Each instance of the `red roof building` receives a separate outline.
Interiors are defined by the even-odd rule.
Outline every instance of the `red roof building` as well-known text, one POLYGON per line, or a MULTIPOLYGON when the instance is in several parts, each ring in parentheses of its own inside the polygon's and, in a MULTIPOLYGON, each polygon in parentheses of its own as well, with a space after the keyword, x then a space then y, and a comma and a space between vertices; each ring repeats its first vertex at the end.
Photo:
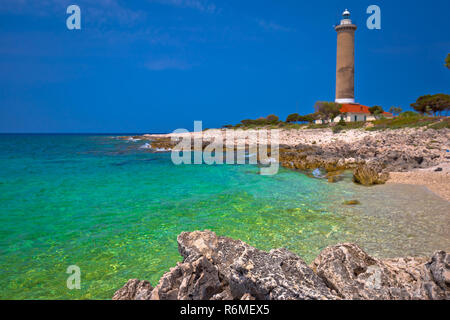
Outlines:
MULTIPOLYGON (((363 114, 370 115, 369 107, 367 106, 362 105, 358 104, 342 104, 342 108, 340 110, 341 113, 348 113, 363 114)), ((386 117, 393 117, 393 114, 388 112, 383 112, 383 115, 386 117)))
MULTIPOLYGON (((368 106, 361 105, 356 103, 343 103, 340 110, 341 114, 330 122, 338 122, 342 120, 349 122, 359 122, 374 121, 378 119, 370 113, 368 106)), ((383 112, 383 116, 386 118, 394 118, 393 114, 388 112, 383 112)), ((316 120, 316 121, 319 124, 324 122, 321 120, 316 120)))

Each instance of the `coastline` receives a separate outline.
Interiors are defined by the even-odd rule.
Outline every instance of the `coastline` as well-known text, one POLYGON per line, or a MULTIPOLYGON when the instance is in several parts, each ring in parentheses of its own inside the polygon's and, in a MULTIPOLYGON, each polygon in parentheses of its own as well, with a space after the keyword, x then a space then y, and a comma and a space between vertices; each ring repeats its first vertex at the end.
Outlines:
MULTIPOLYGON (((356 170, 361 167, 370 169, 362 171, 363 178, 356 182, 367 185, 389 183, 420 185, 424 186, 445 200, 450 201, 450 130, 446 129, 440 130, 417 128, 408 128, 404 129, 392 129, 381 131, 369 131, 358 129, 352 129, 337 133, 333 133, 331 129, 281 129, 279 134, 280 156, 280 165, 291 169, 310 170, 323 167, 328 173, 330 182, 339 181, 339 175, 342 170, 356 170)), ((222 129, 211 129, 201 132, 193 132, 178 134, 150 135, 143 135, 141 139, 148 140, 160 150, 170 151, 176 143, 172 142, 171 138, 201 138, 209 143, 218 138, 223 137, 226 131, 222 129)), ((237 130, 237 136, 234 141, 235 145, 241 144, 248 145, 259 144, 256 138, 246 137, 246 130, 237 130), (244 136, 239 138, 239 132, 244 136)))

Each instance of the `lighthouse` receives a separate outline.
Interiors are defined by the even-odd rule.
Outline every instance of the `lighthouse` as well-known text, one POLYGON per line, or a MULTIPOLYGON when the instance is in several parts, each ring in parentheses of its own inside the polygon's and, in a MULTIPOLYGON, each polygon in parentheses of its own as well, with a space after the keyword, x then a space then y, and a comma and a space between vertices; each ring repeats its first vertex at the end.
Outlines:
MULTIPOLYGON (((357 26, 353 24, 350 18, 350 13, 347 8, 343 13, 343 17, 339 25, 335 26, 337 34, 337 51, 336 74, 336 95, 335 102, 341 105, 340 110, 340 114, 330 122, 338 122, 342 121, 349 122, 358 122, 375 121, 376 117, 370 112, 370 107, 355 103, 354 84, 354 59, 355 55, 354 40, 355 33, 357 26)), ((384 111, 383 116, 386 118, 393 118, 393 114, 384 111)), ((324 119, 316 119, 315 124, 324 124, 324 119)))
POLYGON ((350 12, 346 9, 343 13, 343 18, 340 23, 340 24, 335 27, 337 34, 337 53, 336 76, 336 97, 335 102, 337 103, 344 104, 355 103, 354 86, 354 37, 357 26, 353 24, 350 18, 350 12))

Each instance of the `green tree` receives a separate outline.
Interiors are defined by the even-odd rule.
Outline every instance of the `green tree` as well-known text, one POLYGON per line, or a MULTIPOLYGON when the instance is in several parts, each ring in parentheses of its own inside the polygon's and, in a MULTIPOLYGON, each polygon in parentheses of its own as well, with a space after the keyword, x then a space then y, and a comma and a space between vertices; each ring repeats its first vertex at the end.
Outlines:
POLYGON ((263 117, 261 117, 255 120, 253 120, 254 124, 262 126, 265 125, 269 124, 268 123, 267 119, 263 117))
POLYGON ((389 111, 391 113, 394 115, 400 115, 398 114, 402 113, 403 109, 400 107, 398 107, 392 106, 389 111))
POLYGON ((334 119, 339 115, 341 114, 340 109, 341 111, 342 105, 334 102, 324 102, 320 101, 316 103, 314 107, 318 118, 325 122, 329 122, 329 121, 334 119))
POLYGON ((369 108, 369 112, 377 119, 378 119, 383 115, 384 111, 382 107, 380 106, 374 106, 369 108))
POLYGON ((244 126, 248 126, 254 124, 254 120, 248 119, 244 119, 246 120, 242 120, 241 122, 244 126))
POLYGON ((301 116, 301 115, 298 117, 296 121, 299 122, 304 122, 313 123, 316 119, 316 118, 315 114, 309 114, 307 115, 301 116))
POLYGON ((286 121, 287 123, 291 123, 300 121, 300 117, 302 117, 297 113, 293 113, 295 114, 291 114, 287 117, 286 121))
POLYGON ((304 121, 309 123, 313 123, 316 119, 316 115, 314 114, 310 114, 303 116, 304 121))
POLYGON ((418 98, 415 103, 412 103, 411 106, 413 109, 421 114, 423 114, 427 113, 427 110, 428 102, 431 97, 431 95, 425 95, 418 98))
POLYGON ((270 115, 266 117, 267 123, 272 124, 277 124, 279 121, 279 117, 275 115, 271 114, 273 115, 270 115))
POLYGON ((446 94, 437 94, 433 95, 427 95, 419 97, 415 103, 411 104, 414 110, 422 114, 427 114, 440 115, 444 112, 447 113, 450 108, 450 96, 446 94))
POLYGON ((434 115, 438 115, 441 116, 443 112, 447 113, 450 109, 450 95, 446 94, 436 94, 434 95, 433 95, 430 102, 429 101, 430 105, 432 111, 434 115))
POLYGON ((450 53, 449 53, 446 58, 445 61, 445 66, 450 69, 450 53))

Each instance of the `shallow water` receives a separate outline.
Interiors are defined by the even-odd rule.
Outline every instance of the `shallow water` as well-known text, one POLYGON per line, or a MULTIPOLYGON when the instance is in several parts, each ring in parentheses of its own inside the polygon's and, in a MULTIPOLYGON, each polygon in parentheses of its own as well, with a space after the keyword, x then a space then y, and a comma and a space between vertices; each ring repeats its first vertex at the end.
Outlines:
POLYGON ((309 262, 326 246, 346 241, 355 242, 377 257, 389 257, 411 255, 431 255, 436 249, 450 249, 449 225, 450 221, 450 204, 420 186, 389 185, 370 188, 353 185, 349 177, 335 185, 300 173, 282 169, 276 176, 260 176, 257 166, 212 166, 202 165, 176 166, 171 163, 169 154, 153 154, 142 148, 144 141, 124 141, 105 136, 50 136, 0 135, 0 299, 107 299, 130 278, 148 279, 155 285, 162 274, 181 260, 177 250, 176 236, 183 231, 210 229, 222 235, 240 239, 263 250, 284 246, 309 262), (68 290, 66 269, 70 264, 81 267, 81 290, 68 290), (344 200, 358 199, 362 205, 352 207, 341 205, 344 200))

